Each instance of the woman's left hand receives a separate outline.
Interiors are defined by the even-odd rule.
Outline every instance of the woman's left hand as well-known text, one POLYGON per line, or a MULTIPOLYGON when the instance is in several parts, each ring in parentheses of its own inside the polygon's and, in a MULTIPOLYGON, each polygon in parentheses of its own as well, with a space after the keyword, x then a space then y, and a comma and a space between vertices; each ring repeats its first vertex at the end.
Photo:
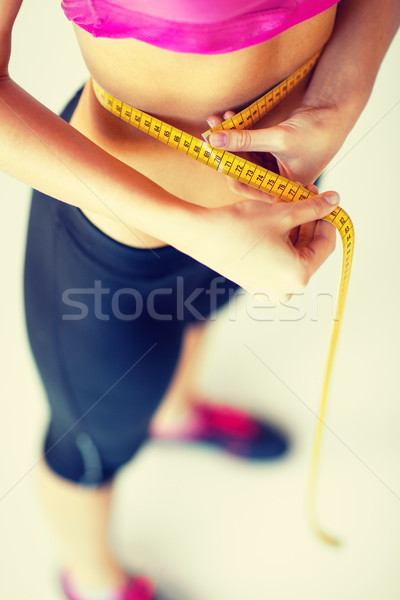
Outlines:
MULTIPOLYGON (((301 104, 286 120, 274 126, 262 129, 217 131, 209 136, 208 141, 213 147, 225 149, 235 153, 256 153, 256 155, 247 154, 247 158, 272 170, 277 171, 286 178, 299 182, 304 185, 313 183, 337 152, 343 143, 349 130, 340 110, 336 107, 314 107, 301 104)), ((231 178, 227 178, 230 188, 237 193, 253 199, 260 199, 260 194, 265 194, 231 178)), ((233 116, 234 112, 228 111, 221 117, 214 115, 209 117, 207 121, 212 127, 233 116)))
MULTIPOLYGON (((261 164, 268 165, 272 156, 276 159, 275 168, 280 174, 304 185, 313 183, 338 151, 357 120, 369 97, 381 62, 398 28, 400 21, 400 5, 399 0, 342 0, 338 3, 334 30, 324 49, 305 92, 302 103, 286 120, 272 127, 247 130, 231 130, 224 132, 227 136, 227 142, 221 146, 214 134, 209 136, 209 142, 216 147, 236 152, 262 153, 261 164)), ((229 184, 235 191, 247 197, 265 200, 266 194, 228 178, 229 184)), ((223 120, 218 116, 209 118, 214 126, 223 120)), ((230 117, 234 113, 228 112, 223 119, 230 117)))

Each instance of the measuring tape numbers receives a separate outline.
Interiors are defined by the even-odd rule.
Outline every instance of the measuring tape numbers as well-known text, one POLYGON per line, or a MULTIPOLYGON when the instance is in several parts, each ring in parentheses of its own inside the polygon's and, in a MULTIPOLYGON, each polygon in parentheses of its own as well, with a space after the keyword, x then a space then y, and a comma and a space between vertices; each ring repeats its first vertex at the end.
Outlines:
MULTIPOLYGON (((232 153, 212 147, 206 140, 212 131, 249 128, 270 111, 284 98, 312 71, 320 55, 319 51, 295 72, 246 108, 220 124, 204 132, 202 140, 149 115, 114 97, 103 89, 96 81, 92 80, 93 89, 96 97, 102 106, 112 114, 143 132, 206 166, 287 202, 297 202, 316 195, 301 185, 232 153)), ((333 224, 341 236, 343 247, 343 256, 339 290, 324 376, 318 418, 313 446, 307 498, 307 513, 310 527, 322 540, 332 545, 339 545, 338 540, 328 534, 319 526, 316 512, 317 481, 321 451, 321 441, 333 364, 349 281, 354 247, 354 228, 350 217, 340 206, 322 219, 333 224)))

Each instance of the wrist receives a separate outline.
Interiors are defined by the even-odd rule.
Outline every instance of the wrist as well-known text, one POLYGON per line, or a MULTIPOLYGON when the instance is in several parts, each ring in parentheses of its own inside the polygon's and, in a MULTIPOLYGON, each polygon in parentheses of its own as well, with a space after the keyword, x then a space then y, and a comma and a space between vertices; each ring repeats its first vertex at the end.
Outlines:
POLYGON ((334 31, 326 45, 307 89, 304 102, 309 106, 320 107, 331 107, 339 113, 350 128, 354 125, 369 99, 382 60, 398 27, 400 16, 400 8, 398 0, 382 0, 381 4, 373 0, 342 0, 338 6, 334 31))
POLYGON ((136 227, 191 256, 196 252, 196 241, 205 239, 200 230, 206 208, 186 202, 174 196, 155 184, 154 189, 146 195, 144 200, 139 207, 130 207, 130 222, 134 222, 136 227))
POLYGON ((329 110, 341 129, 351 130, 366 105, 372 89, 372 82, 361 81, 360 74, 348 67, 345 72, 333 69, 325 69, 316 75, 311 82, 307 90, 303 99, 303 104, 314 109, 325 109, 329 110))

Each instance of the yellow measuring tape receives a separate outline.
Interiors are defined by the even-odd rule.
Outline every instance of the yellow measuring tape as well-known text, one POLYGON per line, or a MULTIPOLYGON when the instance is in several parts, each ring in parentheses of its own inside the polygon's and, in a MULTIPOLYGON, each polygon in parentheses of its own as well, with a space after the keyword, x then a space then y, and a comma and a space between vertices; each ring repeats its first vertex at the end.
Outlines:
MULTIPOLYGON (((287 202, 301 201, 316 195, 302 186, 232 153, 214 148, 205 141, 201 140, 139 110, 112 96, 92 80, 94 92, 101 105, 117 117, 158 140, 204 165, 257 189, 273 195, 287 202)), ((343 245, 343 257, 340 284, 321 396, 319 413, 313 448, 307 502, 307 514, 311 528, 322 540, 333 545, 338 545, 339 541, 323 531, 319 525, 316 513, 316 499, 317 477, 320 458, 322 431, 326 413, 327 398, 335 352, 350 275, 354 244, 354 229, 351 219, 342 208, 338 207, 323 219, 335 225, 341 237, 343 245)), ((320 51, 294 73, 249 106, 229 119, 204 133, 205 139, 213 131, 224 129, 245 129, 251 126, 278 104, 299 83, 309 74, 317 62, 320 55, 320 51)))

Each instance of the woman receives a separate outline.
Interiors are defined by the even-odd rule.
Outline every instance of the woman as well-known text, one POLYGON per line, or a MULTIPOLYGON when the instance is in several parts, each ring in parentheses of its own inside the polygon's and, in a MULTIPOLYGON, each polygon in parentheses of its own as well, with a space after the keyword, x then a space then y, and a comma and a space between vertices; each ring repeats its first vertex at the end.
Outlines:
MULTIPOLYGON (((290 207, 239 186, 227 188, 224 178, 143 135, 103 110, 94 96, 90 80, 65 111, 63 121, 26 94, 8 76, 11 31, 21 0, 4 0, 0 9, 0 54, 1 168, 42 192, 34 195, 27 250, 26 283, 27 319, 32 345, 53 411, 45 446, 46 460, 41 473, 43 497, 63 550, 65 591, 68 598, 152 598, 151 586, 129 577, 114 558, 107 542, 107 522, 114 475, 144 440, 150 418, 169 387, 187 326, 209 316, 212 282, 221 273, 224 292, 217 297, 215 307, 222 305, 238 286, 280 294, 299 290, 333 249, 335 232, 327 223, 314 220, 327 215, 338 202, 333 193, 290 207), (176 311, 179 282, 187 286, 185 298, 202 287, 195 310, 176 311), (241 201, 238 192, 256 200, 241 201), (146 298, 146 311, 139 303, 146 298)), ((199 137, 208 118, 245 105, 295 70, 324 45, 324 52, 308 86, 304 83, 248 135, 229 133, 230 149, 272 152, 282 173, 307 185, 312 183, 343 142, 367 100, 380 63, 397 27, 400 6, 393 0, 387 0, 378 8, 372 0, 355 0, 285 3, 279 15, 272 2, 254 2, 243 11, 242 5, 215 6, 181 15, 164 13, 161 5, 149 10, 137 2, 121 3, 121 19, 109 3, 69 1, 63 6, 74 27, 92 78, 115 96, 199 137), (235 39, 244 19, 249 34, 235 39), (221 22, 234 34, 217 36, 221 22), (259 38, 260 15, 268 26, 259 38), (179 36, 184 23, 191 35, 179 36), (141 28, 136 24, 145 10, 141 28), (165 35, 175 25, 174 36, 165 35)))

